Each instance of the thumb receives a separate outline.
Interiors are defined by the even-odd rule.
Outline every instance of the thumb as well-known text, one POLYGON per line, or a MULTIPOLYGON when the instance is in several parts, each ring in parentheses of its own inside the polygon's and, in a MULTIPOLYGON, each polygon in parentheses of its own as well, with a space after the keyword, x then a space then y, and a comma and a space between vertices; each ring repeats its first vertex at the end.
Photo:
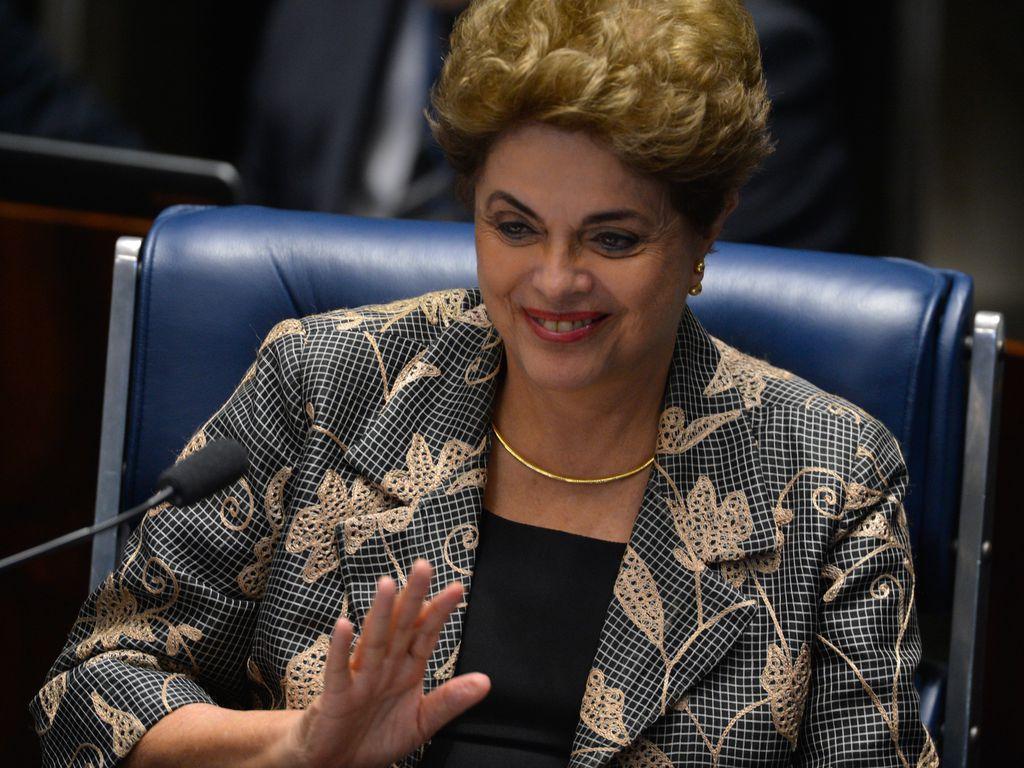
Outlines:
POLYGON ((430 738, 447 723, 484 698, 490 690, 491 684, 489 677, 482 673, 465 673, 447 682, 430 693, 423 699, 420 711, 420 726, 422 736, 425 740, 430 738))

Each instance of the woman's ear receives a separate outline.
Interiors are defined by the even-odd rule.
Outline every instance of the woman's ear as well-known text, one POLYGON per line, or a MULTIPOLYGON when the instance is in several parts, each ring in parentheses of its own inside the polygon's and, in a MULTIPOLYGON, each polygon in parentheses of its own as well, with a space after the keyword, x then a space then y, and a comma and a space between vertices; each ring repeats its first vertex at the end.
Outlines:
POLYGON ((706 235, 706 248, 710 248, 720 235, 728 218, 738 205, 739 201, 739 194, 736 189, 727 196, 724 207, 715 220, 706 235))

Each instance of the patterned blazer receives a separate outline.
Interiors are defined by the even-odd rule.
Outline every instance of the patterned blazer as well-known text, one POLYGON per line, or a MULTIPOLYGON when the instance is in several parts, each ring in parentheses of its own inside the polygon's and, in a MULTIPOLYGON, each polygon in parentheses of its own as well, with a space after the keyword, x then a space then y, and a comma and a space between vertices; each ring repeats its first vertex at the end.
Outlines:
MULTIPOLYGON (((304 708, 320 692, 330 630, 339 613, 346 613, 358 631, 383 573, 403 581, 417 556, 436 566, 432 594, 455 578, 471 589, 490 439, 489 420, 503 349, 476 289, 438 292, 390 304, 340 310, 276 325, 233 395, 187 444, 182 455, 228 435, 248 447, 252 467, 230 488, 189 507, 157 506, 145 515, 116 569, 87 600, 45 685, 30 704, 48 766, 112 766, 163 715, 190 702, 212 702, 229 707, 304 708)), ((919 719, 919 699, 911 680, 921 649, 914 602, 915 576, 903 500, 908 478, 898 442, 878 420, 846 401, 711 337, 687 306, 680 323, 660 420, 656 460, 616 579, 582 700, 569 766, 928 766, 938 766, 935 746, 919 719)), ((425 691, 454 674, 466 602, 451 615, 424 673, 425 691)), ((423 747, 395 764, 417 766, 423 747)))

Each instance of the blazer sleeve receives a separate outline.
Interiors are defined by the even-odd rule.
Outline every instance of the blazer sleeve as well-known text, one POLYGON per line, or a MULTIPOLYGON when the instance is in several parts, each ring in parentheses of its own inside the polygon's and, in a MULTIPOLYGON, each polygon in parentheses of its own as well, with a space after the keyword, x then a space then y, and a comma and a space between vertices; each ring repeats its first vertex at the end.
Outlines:
POLYGON ((300 321, 290 320, 275 327, 262 345, 254 363, 229 399, 189 442, 179 459, 213 440, 232 437, 247 448, 250 464, 247 473, 235 484, 195 504, 179 508, 164 504, 148 511, 128 541, 119 564, 99 588, 88 597, 45 684, 30 704, 46 766, 117 765, 151 726, 179 706, 199 702, 243 706, 249 650, 269 564, 283 523, 285 482, 302 449, 306 428, 301 395, 301 354, 304 338, 300 321))
POLYGON ((844 518, 838 521, 823 567, 811 688, 793 764, 805 768, 864 765, 880 768, 934 768, 940 764, 933 743, 919 716, 919 696, 913 684, 913 674, 922 652, 915 605, 915 570, 903 502, 908 484, 908 472, 897 441, 885 426, 873 419, 864 419, 855 451, 853 475, 847 486, 844 518))

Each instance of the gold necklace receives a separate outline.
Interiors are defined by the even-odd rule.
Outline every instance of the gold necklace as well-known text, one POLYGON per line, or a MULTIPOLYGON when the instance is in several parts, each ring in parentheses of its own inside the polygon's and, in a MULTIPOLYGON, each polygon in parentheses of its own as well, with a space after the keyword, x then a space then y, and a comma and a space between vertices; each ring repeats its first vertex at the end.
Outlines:
POLYGON ((654 455, 638 467, 623 473, 610 476, 595 478, 573 478, 560 475, 547 471, 531 463, 511 448, 492 422, 492 429, 501 444, 512 457, 528 468, 546 477, 569 483, 580 484, 602 484, 629 477, 645 469, 654 462, 654 455))

